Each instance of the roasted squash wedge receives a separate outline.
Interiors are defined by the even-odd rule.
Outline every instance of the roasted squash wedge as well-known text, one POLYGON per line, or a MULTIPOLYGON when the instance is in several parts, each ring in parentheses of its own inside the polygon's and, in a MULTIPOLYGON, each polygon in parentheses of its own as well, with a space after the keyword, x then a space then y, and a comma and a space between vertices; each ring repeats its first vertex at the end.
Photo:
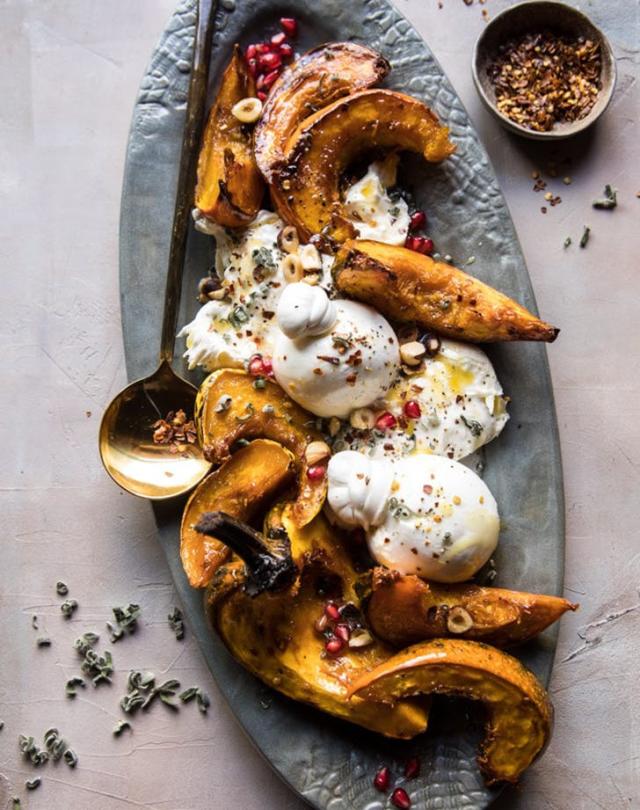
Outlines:
POLYGON ((482 702, 487 712, 486 734, 480 748, 478 763, 489 784, 502 781, 516 782, 521 774, 543 750, 551 734, 553 722, 553 708, 545 690, 533 674, 522 666, 518 660, 501 651, 477 642, 454 639, 440 639, 409 647, 360 678, 350 688, 350 694, 391 705, 408 697, 424 694, 444 694, 464 697, 482 702))
POLYGON ((293 402, 275 382, 266 379, 263 389, 254 388, 255 379, 242 370, 222 369, 211 374, 200 387, 195 406, 195 419, 201 446, 206 458, 220 464, 229 456, 234 444, 241 439, 249 440, 260 438, 270 439, 284 446, 294 454, 298 476, 298 492, 293 513, 301 526, 311 521, 322 507, 326 496, 326 477, 320 480, 312 480, 307 476, 309 466, 304 453, 310 442, 323 439, 315 428, 315 418, 293 402))
POLYGON ((367 606, 367 615, 370 626, 378 637, 390 644, 401 647, 432 638, 455 636, 469 640, 478 640, 497 646, 508 646, 524 642, 537 635, 563 615, 567 610, 576 610, 578 606, 560 597, 528 593, 471 584, 447 585, 428 583, 413 575, 404 576, 386 569, 375 569, 372 580, 372 593, 367 606))
POLYGON ((264 185, 253 154, 251 128, 237 119, 232 112, 233 105, 245 98, 255 96, 255 85, 248 71, 239 46, 235 45, 231 61, 223 74, 222 83, 217 97, 210 111, 204 133, 198 161, 195 205, 207 218, 225 227, 242 227, 250 223, 258 213, 264 192, 264 185))
POLYGON ((297 229, 301 237, 307 239, 314 234, 321 234, 327 242, 341 242, 355 234, 354 227, 343 217, 340 189, 341 175, 362 152, 376 148, 408 150, 422 154, 427 161, 440 162, 453 153, 454 147, 448 136, 448 129, 442 126, 433 112, 419 100, 391 90, 373 89, 358 92, 337 101, 306 118, 291 135, 285 148, 285 166, 279 171, 271 186, 272 200, 282 218, 297 229))
POLYGON ((389 63, 379 54, 364 46, 349 42, 335 42, 315 48, 306 53, 285 69, 270 91, 263 109, 262 115, 254 130, 254 147, 257 164, 267 182, 273 182, 275 170, 284 163, 286 143, 298 125, 311 114, 342 97, 377 84, 386 76, 390 69, 389 63))
POLYGON ((392 320, 411 322, 449 337, 475 342, 490 342, 523 340, 552 342, 560 331, 541 320, 507 296, 446 262, 440 262, 406 248, 365 240, 354 240, 345 242, 336 256, 332 271, 336 286, 345 296, 364 301, 392 320))
POLYGON ((299 572, 296 583, 281 592, 267 592, 251 597, 244 588, 247 574, 244 563, 232 562, 221 567, 216 573, 209 589, 207 603, 212 624, 234 657, 263 682, 290 697, 387 736, 399 738, 410 738, 426 729, 428 714, 421 702, 399 701, 392 707, 358 698, 347 700, 348 688, 359 676, 389 658, 392 650, 374 639, 368 646, 356 648, 347 647, 337 656, 328 655, 325 649, 326 639, 314 626, 324 612, 327 600, 333 598, 358 604, 355 589, 356 575, 333 530, 320 514, 304 529, 298 529, 289 506, 269 517, 264 537, 285 531, 299 572))
POLYGON ((281 489, 293 480, 295 473, 293 454, 275 442, 259 439, 239 450, 218 469, 202 481, 190 497, 183 513, 180 537, 180 554, 183 566, 192 587, 205 587, 210 581, 214 573, 230 556, 230 549, 221 541, 198 532, 195 527, 206 512, 222 511, 247 523, 269 507, 281 489))

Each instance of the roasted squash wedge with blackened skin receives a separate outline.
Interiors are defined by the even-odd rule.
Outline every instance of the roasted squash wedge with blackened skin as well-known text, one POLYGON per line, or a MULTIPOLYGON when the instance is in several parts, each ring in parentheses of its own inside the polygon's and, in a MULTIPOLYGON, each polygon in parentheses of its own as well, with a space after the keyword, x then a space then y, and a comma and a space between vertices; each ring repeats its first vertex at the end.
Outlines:
POLYGON ((272 199, 280 215, 287 223, 296 227, 301 237, 307 239, 318 233, 328 241, 342 242, 356 233, 342 214, 340 180, 345 170, 365 151, 380 148, 417 152, 430 162, 440 162, 453 153, 454 147, 448 136, 448 129, 441 125, 434 113, 425 104, 414 98, 391 90, 373 89, 358 92, 337 101, 305 119, 290 137, 285 149, 285 166, 277 174, 271 187, 272 199))
POLYGON ((183 513, 180 537, 180 555, 183 566, 192 587, 206 587, 215 572, 230 556, 230 549, 218 539, 201 534, 194 528, 206 512, 220 511, 249 523, 269 507, 283 487, 294 480, 295 471, 293 454, 275 442, 259 439, 240 449, 219 468, 202 481, 191 495, 183 513))
POLYGON ((254 387, 255 378, 240 369, 221 369, 208 376, 201 386, 197 395, 194 415, 200 443, 206 458, 221 464, 230 454, 235 443, 242 439, 247 440, 265 438, 279 443, 294 454, 298 476, 298 491, 293 513, 301 526, 311 521, 323 506, 327 490, 326 476, 319 480, 311 480, 307 475, 309 466, 305 456, 308 444, 322 439, 322 435, 315 429, 315 418, 291 400, 275 382, 266 379, 264 388, 254 387))
POLYGON ((497 646, 507 646, 522 643, 536 636, 569 610, 576 610, 578 606, 560 597, 528 593, 471 584, 447 585, 426 582, 414 575, 405 576, 389 570, 379 568, 374 570, 372 580, 372 593, 367 605, 367 615, 370 626, 379 638, 397 647, 402 647, 424 640, 448 636, 481 641, 497 646))
POLYGON ((322 515, 302 529, 297 528, 289 506, 272 514, 266 523, 264 537, 285 532, 298 570, 296 582, 284 591, 249 596, 245 588, 247 574, 244 563, 232 562, 221 567, 216 573, 208 592, 207 603, 212 625, 234 657, 263 682, 290 697, 384 735, 402 739, 410 738, 426 730, 428 715, 424 701, 399 701, 392 707, 358 698, 347 700, 348 687, 360 676, 392 656, 392 649, 375 640, 366 646, 355 648, 347 647, 337 656, 328 655, 325 649, 326 639, 314 626, 323 615, 327 600, 333 598, 359 606, 355 587, 357 576, 333 529, 322 515))
POLYGON ((287 141, 298 125, 311 114, 340 98, 377 84, 386 76, 390 69, 389 63, 379 54, 364 46, 349 42, 338 42, 319 46, 306 53, 285 69, 271 89, 264 105, 262 115, 254 130, 254 147, 257 164, 265 179, 271 183, 274 178, 274 171, 283 164, 287 141))
POLYGON ((365 302, 375 308, 389 319, 401 322, 412 322, 445 336, 472 342, 489 342, 522 340, 553 342, 560 330, 541 320, 525 308, 497 290, 449 264, 401 247, 365 240, 353 240, 345 243, 336 255, 332 272, 337 289, 346 296, 365 302))
POLYGON ((218 95, 210 112, 205 129, 198 162, 195 205, 207 218, 224 227, 242 227, 248 225, 255 217, 260 207, 264 191, 264 185, 253 154, 252 129, 233 116, 232 109, 236 103, 248 97, 255 96, 255 84, 247 69, 240 47, 236 45, 231 61, 223 74, 222 82, 218 95))
POLYGON ((553 708, 545 690, 533 674, 516 659, 501 651, 478 642, 454 639, 440 639, 409 647, 358 679, 350 688, 350 694, 391 705, 404 698, 421 695, 442 694, 469 698, 483 703, 487 714, 485 738, 481 744, 478 759, 479 766, 489 784, 503 781, 516 782, 522 773, 543 750, 550 737, 553 723, 553 708))

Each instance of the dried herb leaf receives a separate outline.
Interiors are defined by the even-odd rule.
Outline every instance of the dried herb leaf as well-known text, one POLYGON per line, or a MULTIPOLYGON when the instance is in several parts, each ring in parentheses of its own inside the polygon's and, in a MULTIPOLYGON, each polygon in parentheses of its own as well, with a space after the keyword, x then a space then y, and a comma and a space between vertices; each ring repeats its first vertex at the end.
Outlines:
POLYGON ((37 646, 40 647, 46 647, 51 646, 51 639, 47 637, 38 637, 36 641, 37 646))
POLYGON ((71 768, 75 768, 78 762, 78 758, 76 753, 71 748, 67 748, 64 752, 63 757, 66 764, 71 768))
POLYGON ((38 788, 42 781, 40 777, 36 777, 32 779, 25 781, 25 787, 30 791, 34 790, 38 788))
POLYGON ((71 619, 71 618, 78 607, 78 602, 74 599, 70 599, 63 602, 60 607, 61 611, 66 619, 71 619))
POLYGON ((169 624, 174 633, 177 640, 182 640, 184 637, 185 630, 184 626, 183 615, 179 608, 174 606, 173 610, 168 616, 169 624))
POLYGON ((590 234, 590 229, 588 226, 584 226, 584 230, 579 244, 581 248, 585 248, 589 242, 590 234))
POLYGON ((607 184, 604 189, 604 198, 593 200, 592 206, 593 208, 603 210, 611 210, 617 207, 617 191, 609 184, 607 184))
POLYGON ((471 432, 472 436, 477 437, 481 435, 483 431, 483 427, 481 423, 475 420, 467 419, 463 414, 460 417, 461 420, 469 430, 471 432))
POLYGON ((80 687, 85 688, 86 686, 84 679, 77 677, 73 677, 67 681, 65 686, 65 690, 67 697, 71 698, 75 698, 76 694, 77 694, 76 687, 80 687))
POLYGON ((133 730, 131 725, 128 721, 124 721, 120 720, 115 726, 113 730, 113 736, 119 736, 126 730, 133 730))
POLYGON ((58 581, 56 584, 56 591, 58 595, 62 596, 66 596, 69 591, 68 586, 62 581, 58 581))
POLYGON ((107 627, 110 633, 111 640, 114 644, 126 634, 133 634, 137 627, 137 621, 141 613, 141 607, 134 603, 130 603, 127 607, 114 607, 112 610, 116 623, 115 628, 111 623, 107 622, 107 627))

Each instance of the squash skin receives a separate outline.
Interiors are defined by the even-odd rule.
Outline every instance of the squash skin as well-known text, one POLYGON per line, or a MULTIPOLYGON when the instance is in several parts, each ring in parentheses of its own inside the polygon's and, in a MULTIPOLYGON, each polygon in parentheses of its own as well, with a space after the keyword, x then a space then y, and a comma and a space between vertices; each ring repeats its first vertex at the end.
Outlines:
POLYGON ((318 579, 333 576, 340 581, 344 600, 360 603, 354 589, 357 578, 348 557, 325 518, 321 515, 303 529, 298 528, 292 518, 290 506, 270 516, 268 523, 285 527, 300 574, 293 587, 279 593, 265 592, 253 598, 244 591, 244 564, 237 562, 228 563, 218 570, 208 591, 207 604, 211 623, 233 656, 246 668, 265 683, 291 698, 308 704, 341 718, 390 737, 408 739, 426 730, 428 714, 425 706, 413 701, 400 701, 394 706, 386 706, 360 699, 347 700, 348 686, 361 674, 392 656, 392 650, 377 640, 365 648, 347 649, 337 658, 324 655, 325 638, 314 629, 314 623, 323 613, 327 597, 317 594, 318 579))
POLYGON ((443 694, 466 697, 483 703, 487 714, 485 737, 479 748, 478 763, 489 785, 499 782, 516 782, 522 773, 544 749, 551 735, 553 724, 553 708, 546 692, 535 676, 516 659, 506 653, 478 642, 455 639, 439 639, 409 647, 360 678, 349 689, 350 694, 393 705, 398 700, 423 694, 443 694))
POLYGON ((448 138, 448 129, 442 126, 433 112, 419 100, 391 90, 371 89, 358 92, 339 100, 306 118, 291 135, 285 148, 286 164, 278 173, 271 186, 271 196, 280 216, 289 224, 296 227, 301 238, 308 239, 315 234, 323 236, 327 247, 355 235, 355 229, 341 214, 340 177, 349 165, 365 150, 373 148, 402 149, 420 153, 429 162, 440 162, 452 154, 455 148, 448 138))
POLYGON ((218 469, 203 480, 191 495, 183 512, 180 534, 180 552, 181 560, 191 586, 197 588, 205 587, 211 580, 215 572, 231 555, 230 550, 223 542, 195 531, 195 525, 205 512, 222 511, 247 523, 269 506, 280 490, 294 479, 294 455, 277 443, 262 439, 257 439, 239 450, 218 469))
POLYGON ((372 594, 367 605, 367 618, 375 634, 384 641, 397 647, 402 647, 433 638, 452 637, 480 641, 500 647, 523 643, 537 635, 569 610, 575 610, 579 606, 559 597, 521 592, 466 583, 450 586, 427 582, 413 575, 404 576, 384 569, 374 569, 372 581, 372 594), (449 610, 454 607, 462 607, 473 619, 473 626, 461 635, 449 632, 447 621, 449 610))
POLYGON ((560 330, 541 320, 504 294, 449 264, 401 247, 365 240, 353 240, 345 243, 336 255, 332 271, 335 284, 344 295, 370 304, 391 320, 414 323, 448 337, 473 342, 489 342, 522 340, 553 342, 560 330))
POLYGON ((264 193, 264 185, 254 157, 252 145, 252 133, 247 125, 241 123, 231 112, 234 105, 244 98, 255 96, 255 84, 237 44, 231 60, 224 73, 220 89, 208 117, 199 154, 195 198, 195 205, 207 218, 224 227, 240 227, 248 225, 257 215, 264 193))
POLYGON ((212 373, 202 384, 197 395, 194 416, 203 453, 207 459, 220 463, 230 456, 232 446, 240 439, 270 439, 282 445, 294 454, 298 477, 298 493, 292 512, 301 527, 314 518, 324 504, 327 487, 326 476, 318 481, 311 481, 307 474, 309 466, 305 457, 306 446, 311 442, 323 439, 315 427, 315 418, 291 400, 275 382, 266 379, 264 389, 253 388, 254 378, 244 371, 236 369, 222 369, 212 373), (231 397, 230 408, 220 412, 216 412, 216 405, 223 396, 231 397))
POLYGON ((266 181, 270 183, 274 181, 277 170, 284 163, 286 143, 299 124, 313 112, 330 104, 340 98, 379 83, 389 72, 390 66, 386 59, 369 48, 351 42, 337 42, 319 46, 307 52, 285 69, 271 89, 264 105, 262 115, 254 130, 254 148, 257 165, 266 181))

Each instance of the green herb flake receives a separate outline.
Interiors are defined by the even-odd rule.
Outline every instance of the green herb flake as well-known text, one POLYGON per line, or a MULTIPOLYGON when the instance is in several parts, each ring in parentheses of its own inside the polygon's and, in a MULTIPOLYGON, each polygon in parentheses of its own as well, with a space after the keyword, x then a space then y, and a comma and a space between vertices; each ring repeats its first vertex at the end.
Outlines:
POLYGON ((24 757, 29 759, 34 766, 38 767, 46 762, 49 758, 49 754, 45 751, 40 750, 36 744, 33 736, 19 735, 18 740, 18 746, 20 751, 24 756, 24 757))
POLYGON ((592 206, 593 208, 603 210, 612 210, 617 207, 617 191, 609 184, 607 184, 604 189, 604 198, 593 200, 592 206))
POLYGON ((572 243, 572 238, 569 236, 567 236, 564 241, 563 246, 565 249, 569 247, 572 243))
POLYGON ((168 614, 168 619, 169 625, 174 633, 177 640, 183 640, 185 631, 183 615, 179 608, 174 606, 172 612, 168 614))
POLYGON ((413 513, 406 505, 403 501, 394 496, 393 496, 388 499, 388 505, 391 515, 398 520, 410 518, 413 513))
POLYGON ((245 408, 245 412, 240 416, 235 417, 237 421, 243 423, 249 421, 255 413, 255 409, 252 402, 248 402, 245 408))
POLYGON ((78 757, 74 750, 68 747, 64 752, 63 757, 66 764, 71 768, 75 768, 78 762, 78 757))
POLYGON ((134 603, 130 603, 127 607, 114 607, 112 610, 116 624, 107 622, 106 626, 109 631, 112 643, 116 643, 126 634, 132 635, 137 628, 137 621, 141 614, 141 610, 140 606, 134 603))
POLYGON ((99 638, 97 634, 90 632, 85 634, 74 642, 74 646, 77 651, 83 658, 81 668, 84 673, 91 676, 94 687, 102 681, 112 682, 109 676, 113 673, 113 660, 110 652, 106 650, 102 656, 93 649, 99 638))
POLYGON ((254 389, 258 390, 262 390, 266 388, 266 382, 264 378, 262 377, 257 377, 253 382, 252 384, 254 389))
POLYGON ((113 729, 113 735, 118 737, 126 730, 132 730, 131 724, 127 721, 120 720, 113 729))
POLYGON ((72 618, 73 614, 78 608, 78 602, 74 599, 65 600, 61 605, 60 608, 63 615, 68 620, 72 618))
POLYGON ((234 328, 239 329, 241 326, 249 321, 249 316, 246 310, 242 305, 237 305, 232 311, 227 318, 234 328))
POLYGON ((78 687, 85 688, 86 684, 84 680, 80 677, 73 677, 66 682, 65 688, 65 692, 67 697, 72 699, 76 697, 77 693, 76 688, 78 687))
POLYGON ((12 800, 12 810, 21 810, 22 806, 21 801, 19 797, 13 797, 12 800))
POLYGON ((40 786, 41 782, 42 781, 40 777, 36 777, 32 779, 25 781, 25 786, 27 790, 32 791, 36 789, 40 786))
POLYGON ((46 637, 38 637, 36 641, 37 647, 46 647, 51 646, 52 642, 50 638, 46 637))
POLYGON ((463 414, 460 417, 461 420, 469 430, 471 432, 472 436, 477 437, 481 435, 483 431, 483 427, 481 423, 475 420, 468 420, 463 414))
POLYGON ((584 230, 581 238, 579 244, 581 248, 585 248, 589 242, 591 229, 587 226, 584 226, 584 230))
POLYGON ((194 699, 198 693, 199 687, 194 686, 187 689, 180 693, 179 698, 182 702, 187 703, 194 699))
POLYGON ((58 581, 56 584, 56 591, 58 595, 62 596, 66 596, 69 591, 68 586, 62 581, 58 581))
POLYGON ((276 262, 272 250, 263 246, 253 250, 251 255, 255 266, 259 266, 267 270, 276 271, 276 262))

